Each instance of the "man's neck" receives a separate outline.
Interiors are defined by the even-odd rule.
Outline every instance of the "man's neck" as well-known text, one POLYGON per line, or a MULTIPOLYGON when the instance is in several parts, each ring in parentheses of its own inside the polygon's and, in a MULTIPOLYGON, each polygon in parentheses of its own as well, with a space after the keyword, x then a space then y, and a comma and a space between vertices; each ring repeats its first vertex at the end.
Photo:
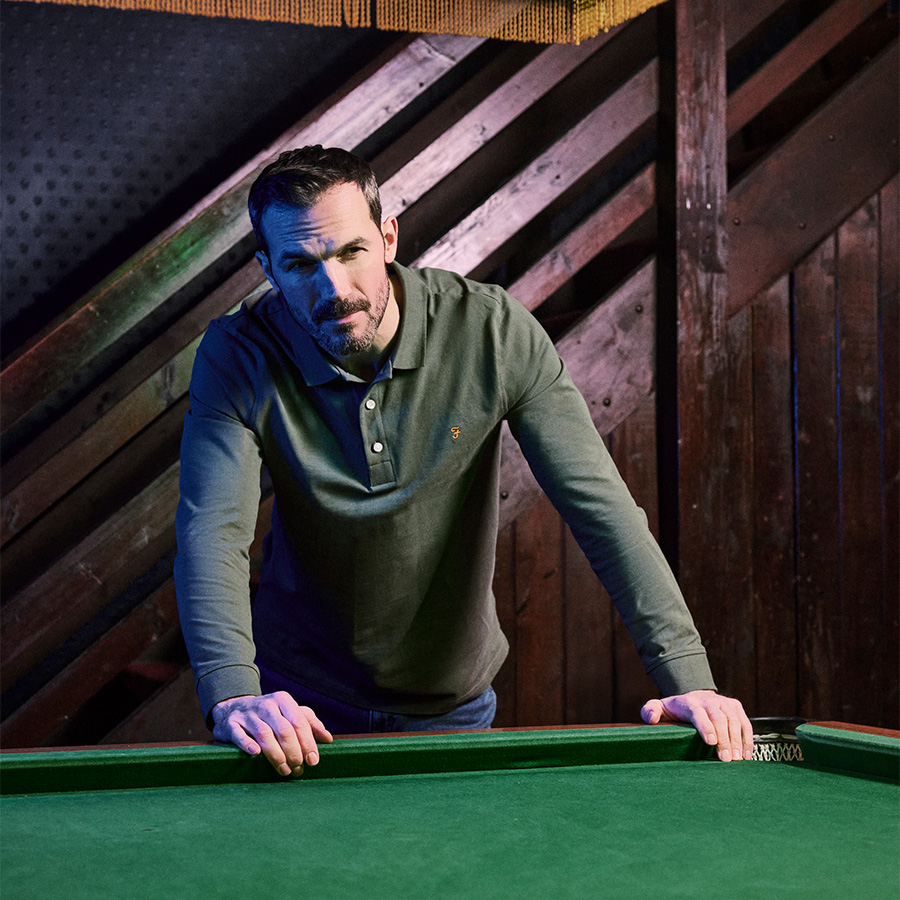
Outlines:
POLYGON ((390 294, 386 310, 372 343, 365 350, 334 359, 336 363, 345 371, 370 384, 375 379, 393 349, 400 327, 403 300, 401 286, 393 275, 389 275, 390 294))

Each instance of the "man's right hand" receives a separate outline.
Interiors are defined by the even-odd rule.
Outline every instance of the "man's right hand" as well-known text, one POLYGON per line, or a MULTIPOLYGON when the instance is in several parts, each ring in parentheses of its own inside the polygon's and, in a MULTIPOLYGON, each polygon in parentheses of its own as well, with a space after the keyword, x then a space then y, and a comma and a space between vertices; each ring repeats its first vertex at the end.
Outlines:
POLYGON ((301 774, 304 762, 314 766, 319 760, 316 742, 331 743, 332 736, 310 708, 298 705, 291 695, 283 691, 260 696, 248 695, 231 698, 220 702, 212 708, 213 735, 217 740, 232 743, 251 755, 263 754, 280 775, 301 774))

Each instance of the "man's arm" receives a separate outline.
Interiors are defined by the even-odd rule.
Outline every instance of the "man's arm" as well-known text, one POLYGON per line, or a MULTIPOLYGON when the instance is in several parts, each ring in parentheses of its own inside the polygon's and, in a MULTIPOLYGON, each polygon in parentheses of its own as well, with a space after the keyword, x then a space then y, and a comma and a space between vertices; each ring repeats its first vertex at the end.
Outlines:
MULTIPOLYGON (((721 759, 740 759, 752 752, 752 729, 739 701, 717 695, 704 649, 675 578, 649 528, 645 514, 636 505, 595 428, 585 402, 545 334, 537 332, 513 310, 507 333, 511 336, 510 358, 528 361, 511 393, 508 423, 542 489, 566 521, 623 618, 644 665, 666 699, 648 703, 641 712, 646 722, 684 721, 693 723, 707 742, 716 745, 721 759)), ((515 374, 515 364, 507 368, 515 374)))
POLYGON ((175 574, 180 620, 192 663, 203 714, 217 739, 232 742, 253 755, 262 753, 279 773, 286 774, 318 761, 315 740, 329 741, 331 736, 314 714, 285 694, 261 695, 251 624, 249 550, 254 535, 260 496, 259 484, 261 457, 257 436, 245 423, 252 398, 245 398, 241 383, 232 378, 235 368, 226 364, 230 354, 213 328, 198 353, 191 384, 191 411, 186 415, 181 456, 181 496, 176 519, 178 546, 175 574))

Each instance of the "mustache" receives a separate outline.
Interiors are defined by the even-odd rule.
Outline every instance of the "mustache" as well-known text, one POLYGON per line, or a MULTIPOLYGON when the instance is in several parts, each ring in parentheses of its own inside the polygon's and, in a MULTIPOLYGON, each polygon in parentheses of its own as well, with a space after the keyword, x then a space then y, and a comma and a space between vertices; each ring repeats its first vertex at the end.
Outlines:
POLYGON ((361 297, 360 299, 337 300, 312 311, 311 318, 316 325, 329 320, 342 318, 356 312, 364 312, 370 310, 370 303, 361 297))

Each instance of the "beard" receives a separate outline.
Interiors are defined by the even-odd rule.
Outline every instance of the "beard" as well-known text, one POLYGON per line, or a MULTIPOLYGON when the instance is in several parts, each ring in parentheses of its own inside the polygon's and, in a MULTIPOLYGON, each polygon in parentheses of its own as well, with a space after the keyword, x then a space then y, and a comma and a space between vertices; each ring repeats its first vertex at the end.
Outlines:
POLYGON ((385 268, 384 279, 372 301, 360 294, 330 302, 314 309, 308 323, 303 326, 320 348, 329 355, 340 358, 364 351, 372 344, 386 312, 391 292, 389 277, 385 268), (345 317, 354 313, 363 313, 363 321, 338 324, 335 320, 345 317))

